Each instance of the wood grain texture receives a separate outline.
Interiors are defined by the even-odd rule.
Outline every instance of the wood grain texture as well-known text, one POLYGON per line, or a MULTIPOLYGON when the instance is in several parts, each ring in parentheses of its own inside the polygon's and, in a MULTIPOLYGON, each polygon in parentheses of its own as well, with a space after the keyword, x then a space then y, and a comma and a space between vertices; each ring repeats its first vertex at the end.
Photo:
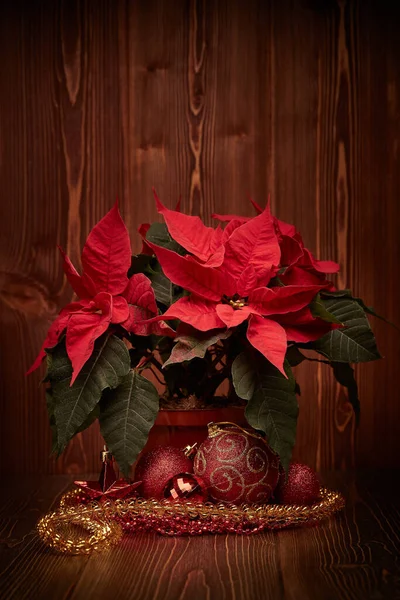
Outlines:
POLYGON ((134 598, 138 600, 257 600, 329 599, 334 600, 394 599, 400 596, 400 539, 398 534, 400 523, 400 507, 396 490, 397 472, 359 473, 355 478, 338 473, 325 474, 324 483, 341 489, 348 497, 346 510, 339 516, 315 527, 246 536, 224 535, 216 536, 168 538, 150 534, 128 534, 116 548, 88 557, 59 555, 43 546, 33 529, 35 521, 52 506, 56 505, 67 484, 68 476, 47 476, 40 479, 24 478, 15 481, 2 493, 0 513, 0 598, 6 600, 38 600, 52 598, 80 600, 86 598, 100 600, 134 598))
MULTIPOLYGON (((96 470, 100 436, 96 426, 76 437, 58 463, 49 458, 50 439, 39 372, 27 379, 23 376, 39 349, 50 320, 72 295, 63 275, 55 244, 61 244, 79 266, 81 246, 91 227, 111 207, 118 193, 135 251, 141 248, 136 226, 157 218, 151 194, 152 185, 169 207, 182 195, 182 208, 210 222, 213 211, 249 214, 248 192, 262 205, 271 191, 273 209, 279 217, 297 224, 308 246, 322 258, 340 260, 339 285, 349 287, 388 319, 398 323, 400 244, 398 199, 400 191, 400 71, 399 10, 393 3, 349 0, 218 0, 97 0, 33 0, 28 4, 19 0, 3 2, 0 9, 0 194, 0 370, 1 415, 0 468, 6 472, 80 472, 96 470)), ((302 391, 296 457, 318 468, 350 468, 354 466, 399 466, 400 402, 396 381, 400 342, 399 333, 375 319, 374 325, 384 360, 356 368, 362 404, 361 426, 357 432, 347 398, 324 366, 302 365, 297 374, 302 391)))

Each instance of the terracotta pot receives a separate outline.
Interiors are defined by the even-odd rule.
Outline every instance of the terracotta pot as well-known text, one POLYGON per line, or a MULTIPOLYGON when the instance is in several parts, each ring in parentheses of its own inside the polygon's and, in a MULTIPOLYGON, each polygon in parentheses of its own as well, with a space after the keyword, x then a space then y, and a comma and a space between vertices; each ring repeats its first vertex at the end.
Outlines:
POLYGON ((182 410, 161 410, 150 433, 148 441, 144 451, 147 451, 159 445, 171 446, 183 448, 196 442, 199 444, 207 438, 207 425, 211 422, 232 422, 242 426, 248 426, 244 416, 244 408, 240 407, 228 407, 226 408, 182 410))

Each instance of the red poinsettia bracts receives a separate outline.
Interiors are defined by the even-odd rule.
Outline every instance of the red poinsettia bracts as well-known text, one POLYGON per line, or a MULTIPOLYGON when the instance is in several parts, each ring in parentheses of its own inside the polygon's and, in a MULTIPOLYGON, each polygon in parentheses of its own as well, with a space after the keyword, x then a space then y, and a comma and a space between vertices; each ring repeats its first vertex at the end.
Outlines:
POLYGON ((213 229, 205 227, 197 217, 189 217, 167 209, 157 200, 158 210, 163 214, 171 236, 192 254, 184 256, 148 242, 156 255, 166 276, 174 283, 189 291, 191 295, 180 299, 171 306, 161 318, 166 319, 179 319, 197 329, 203 331, 226 327, 232 328, 248 321, 247 336, 250 343, 284 374, 283 365, 288 341, 311 341, 326 333, 332 326, 312 316, 308 306, 320 290, 326 288, 326 283, 319 280, 280 287, 266 287, 281 268, 281 249, 275 221, 271 214, 268 206, 257 216, 251 219, 232 218, 223 231, 216 250, 217 260, 211 250, 216 242, 213 229))
MULTIPOLYGON (((147 243, 146 239, 146 235, 151 226, 151 223, 144 223, 139 226, 138 231, 142 238, 142 248, 141 253, 147 255, 153 255, 153 251, 147 243)), ((158 198, 154 187, 153 189, 153 194, 156 200, 157 206, 164 208, 158 198)), ((175 207, 175 211, 179 213, 181 205, 181 199, 180 197, 175 207)), ((169 211, 172 212, 174 211, 169 211)))
POLYGON ((300 267, 322 274, 330 274, 338 272, 339 266, 335 261, 323 261, 315 259, 311 252, 305 247, 300 233, 296 231, 295 227, 275 218, 275 225, 282 253, 282 265, 287 267, 294 266, 300 267))
POLYGON ((78 273, 69 258, 60 247, 64 271, 79 300, 64 307, 51 326, 38 357, 28 372, 35 370, 45 356, 45 349, 56 345, 66 329, 66 348, 73 367, 71 386, 84 365, 92 354, 95 341, 112 325, 120 325, 130 332, 140 335, 158 334, 174 336, 173 330, 163 322, 146 322, 158 313, 154 293, 149 279, 144 274, 135 274, 129 280, 127 275, 131 262, 131 247, 128 232, 119 213, 117 203, 92 230, 87 239, 82 254, 82 276, 78 273))
MULTIPOLYGON (((284 273, 280 277, 281 281, 286 285, 306 285, 324 283, 327 289, 334 290, 335 286, 325 278, 325 274, 330 274, 337 273, 339 269, 339 265, 333 261, 325 261, 317 260, 309 250, 305 247, 301 235, 294 226, 278 219, 274 217, 274 224, 281 252, 281 260, 280 264, 281 270, 285 269, 284 273)), ((235 227, 252 219, 252 218, 235 215, 225 215, 213 214, 212 217, 223 222, 228 222, 227 228, 232 225, 235 227)), ((254 200, 250 199, 257 213, 261 214, 263 210, 254 200)))
POLYGON ((174 211, 169 209, 164 206, 153 189, 155 199, 158 212, 163 216, 171 237, 193 256, 195 260, 210 267, 216 267, 221 265, 224 257, 224 247, 222 243, 223 231, 219 225, 217 228, 206 227, 199 217, 186 215, 176 210, 174 211))

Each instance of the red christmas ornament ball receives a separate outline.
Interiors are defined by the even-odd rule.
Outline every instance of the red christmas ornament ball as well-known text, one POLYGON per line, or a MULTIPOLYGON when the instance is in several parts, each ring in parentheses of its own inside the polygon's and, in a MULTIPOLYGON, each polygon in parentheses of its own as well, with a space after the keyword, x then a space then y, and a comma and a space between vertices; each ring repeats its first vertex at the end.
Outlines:
POLYGON ((168 446, 161 446, 155 448, 151 451, 142 455, 137 463, 135 471, 135 481, 142 481, 139 491, 140 495, 145 498, 153 498, 160 499, 164 498, 164 492, 166 484, 172 477, 178 473, 193 473, 193 461, 187 457, 182 449, 168 446))
POLYGON ((307 505, 316 502, 320 497, 320 483, 314 470, 308 466, 300 463, 293 462, 290 466, 286 483, 284 477, 281 477, 275 495, 278 501, 283 504, 307 505))
POLYGON ((243 504, 264 503, 269 500, 277 484, 279 475, 279 458, 260 436, 233 426, 223 428, 213 424, 209 429, 209 436, 200 446, 194 460, 194 473, 203 479, 206 485, 210 498, 217 501, 235 504, 243 504))
POLYGON ((181 473, 172 477, 167 483, 164 490, 164 497, 172 502, 182 502, 189 501, 192 503, 203 503, 206 499, 207 495, 206 491, 206 487, 202 479, 191 473, 181 473))

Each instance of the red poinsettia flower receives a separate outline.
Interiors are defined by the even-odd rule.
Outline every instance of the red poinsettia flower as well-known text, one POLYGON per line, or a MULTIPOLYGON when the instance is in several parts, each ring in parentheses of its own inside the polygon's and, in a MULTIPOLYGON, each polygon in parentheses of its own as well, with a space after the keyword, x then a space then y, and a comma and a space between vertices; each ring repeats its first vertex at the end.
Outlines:
MULTIPOLYGON (((301 235, 294 226, 278 219, 274 217, 274 224, 281 252, 280 268, 285 270, 280 276, 281 281, 286 285, 309 285, 313 284, 317 285, 323 283, 328 290, 334 290, 335 286, 325 278, 325 274, 330 274, 337 273, 339 269, 339 265, 333 261, 325 261, 317 260, 309 250, 305 246, 301 235)), ((213 214, 212 216, 221 221, 228 222, 228 226, 233 224, 237 226, 250 220, 255 217, 246 217, 235 215, 227 215, 213 214)), ((261 214, 263 210, 254 200, 250 199, 257 213, 261 214)))
POLYGON ((310 341, 322 336, 332 326, 319 319, 315 319, 307 307, 319 291, 325 287, 324 283, 319 282, 308 285, 292 285, 270 288, 266 287, 279 269, 281 258, 281 251, 274 221, 268 206, 255 218, 248 220, 232 219, 220 236, 218 247, 212 228, 206 228, 198 218, 178 214, 168 210, 159 203, 158 208, 165 218, 171 236, 192 254, 182 257, 175 252, 148 242, 155 253, 166 276, 174 283, 191 292, 190 296, 182 298, 173 304, 163 315, 163 319, 178 319, 202 331, 225 327, 233 328, 248 320, 247 335, 248 341, 284 374, 283 364, 288 341, 310 341), (213 243, 216 247, 217 260, 213 253, 213 243))
MULTIPOLYGON (((205 226, 199 217, 186 215, 180 212, 180 200, 175 211, 167 208, 161 202, 153 187, 153 192, 155 199, 158 212, 163 216, 169 232, 172 238, 190 253, 195 261, 210 267, 215 267, 221 265, 224 257, 224 246, 222 242, 224 237, 224 233, 221 227, 214 228, 205 226)), ((142 224, 139 229, 140 234, 145 237, 149 226, 142 224)))
POLYGON ((310 274, 322 277, 326 274, 330 274, 337 273, 339 269, 339 265, 333 261, 327 261, 317 260, 310 251, 305 246, 302 237, 295 227, 275 218, 275 225, 282 254, 281 265, 289 270, 292 268, 300 269, 306 271, 310 274))
MULTIPOLYGON (((139 226, 138 231, 142 238, 142 248, 141 253, 147 255, 153 255, 153 251, 147 243, 146 239, 146 235, 151 226, 151 223, 144 223, 139 226)), ((180 213, 181 207, 181 198, 179 198, 175 208, 175 212, 180 213)), ((156 193, 155 188, 153 188, 153 193, 156 200, 157 206, 162 205, 156 193)), ((174 212, 173 210, 168 212, 174 212)))
POLYGON ((128 331, 140 335, 174 335, 173 330, 163 322, 143 323, 158 314, 154 293, 149 279, 144 274, 135 274, 129 280, 127 275, 131 262, 131 247, 128 232, 122 220, 116 204, 92 230, 85 244, 82 254, 82 276, 78 273, 69 258, 60 247, 64 271, 79 300, 64 307, 51 326, 38 356, 28 373, 36 369, 46 355, 45 350, 56 345, 66 329, 66 348, 73 367, 71 386, 85 363, 92 354, 95 341, 112 325, 120 325, 128 331))

